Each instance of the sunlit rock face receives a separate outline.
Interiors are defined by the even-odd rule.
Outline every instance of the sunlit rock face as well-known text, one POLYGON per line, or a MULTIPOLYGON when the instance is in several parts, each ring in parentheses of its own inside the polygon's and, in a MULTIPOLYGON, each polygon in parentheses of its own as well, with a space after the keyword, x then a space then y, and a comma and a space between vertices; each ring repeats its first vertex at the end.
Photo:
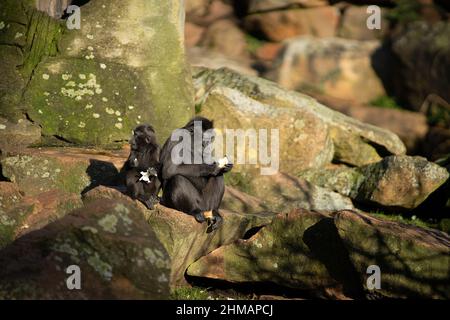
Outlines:
POLYGON ((56 136, 66 141, 81 145, 111 146, 128 140, 131 130, 139 123, 149 122, 153 124, 160 140, 164 140, 172 130, 187 122, 194 112, 191 79, 184 57, 184 9, 182 1, 122 1, 113 5, 109 1, 92 0, 80 8, 80 29, 68 30, 64 21, 52 19, 46 14, 23 2, 22 11, 15 12, 11 1, 3 2, 0 20, 13 21, 0 30, 0 38, 5 38, 7 44, 13 44, 22 48, 21 53, 8 46, 0 46, 0 51, 10 63, 1 67, 6 75, 5 84, 7 89, 1 99, 0 114, 9 119, 17 119, 25 112, 31 120, 40 125, 44 136, 56 136), (15 29, 16 38, 9 34, 15 29))

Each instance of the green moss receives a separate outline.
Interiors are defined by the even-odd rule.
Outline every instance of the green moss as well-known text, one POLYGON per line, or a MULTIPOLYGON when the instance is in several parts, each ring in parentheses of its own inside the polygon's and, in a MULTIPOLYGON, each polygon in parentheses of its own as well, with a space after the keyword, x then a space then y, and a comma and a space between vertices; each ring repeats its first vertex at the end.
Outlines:
POLYGON ((432 220, 426 220, 420 219, 414 216, 409 216, 406 214, 393 214, 395 213, 387 214, 381 210, 377 210, 370 213, 372 215, 378 218, 390 221, 399 222, 416 226, 424 228, 430 228, 444 230, 440 228, 440 225, 432 220))
POLYGON ((206 289, 197 287, 181 287, 173 290, 172 291, 170 297, 171 300, 206 300, 211 297, 210 296, 210 295, 206 289))
POLYGON ((257 50, 263 46, 265 42, 263 40, 259 39, 252 35, 248 34, 246 34, 245 37, 247 45, 248 51, 252 54, 256 54, 257 50))
POLYGON ((391 109, 402 109, 402 107, 398 104, 394 98, 387 96, 381 96, 377 98, 370 102, 370 105, 382 108, 391 109))

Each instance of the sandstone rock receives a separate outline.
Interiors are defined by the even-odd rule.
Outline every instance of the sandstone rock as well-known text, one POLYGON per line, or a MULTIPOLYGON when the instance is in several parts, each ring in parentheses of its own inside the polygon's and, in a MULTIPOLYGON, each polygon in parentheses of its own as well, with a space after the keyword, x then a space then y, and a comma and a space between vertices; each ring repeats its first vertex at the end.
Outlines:
POLYGON ((27 149, 17 155, 8 157, 1 161, 3 175, 12 181, 18 184, 20 188, 28 195, 34 195, 55 189, 78 194, 100 184, 116 184, 119 178, 119 172, 125 161, 127 156, 126 151, 108 152, 95 151, 73 148, 43 148, 41 149, 27 149))
POLYGON ((84 195, 84 202, 89 203, 96 199, 119 199, 131 204, 142 213, 155 232, 157 237, 165 247, 171 259, 171 269, 170 282, 172 287, 185 283, 184 275, 185 271, 189 265, 201 257, 221 246, 231 243, 240 238, 244 237, 247 231, 270 223, 274 215, 267 213, 254 214, 236 213, 224 210, 220 210, 224 220, 222 226, 214 232, 207 233, 207 225, 198 223, 193 217, 181 212, 167 208, 161 205, 157 205, 155 209, 151 211, 146 209, 140 202, 135 202, 123 194, 116 190, 104 187, 99 187, 90 191, 84 195))
POLYGON ((317 92, 339 98, 353 100, 364 104, 386 94, 382 83, 372 67, 372 56, 379 46, 378 41, 360 41, 336 38, 319 39, 305 36, 289 40, 286 44, 272 70, 266 77, 275 81, 286 88, 292 90, 317 92))
POLYGON ((23 92, 28 83, 33 71, 43 57, 56 53, 57 49, 56 45, 61 35, 61 25, 45 13, 37 11, 34 7, 35 3, 27 0, 5 0, 0 3, 0 24, 2 27, 0 31, 0 59, 2 63, 0 66, 0 72, 2 76, 0 79, 0 115, 5 118, 14 123, 23 117, 23 92))
POLYGON ((235 188, 227 186, 225 190, 224 196, 221 204, 221 208, 227 210, 236 212, 251 213, 259 213, 271 210, 268 207, 263 201, 263 200, 256 197, 250 195, 235 188))
POLYGON ((283 9, 298 7, 308 8, 315 7, 319 7, 328 5, 328 1, 324 0, 250 0, 248 6, 248 12, 253 13, 261 11, 267 11, 283 9))
MULTIPOLYGON (((71 211, 82 206, 80 195, 72 193, 63 192, 58 190, 53 190, 31 197, 23 197, 16 195, 12 196, 16 198, 14 205, 4 206, 4 200, 0 201, 1 206, 0 209, 0 248, 4 247, 18 238, 30 232, 41 228, 56 220, 61 218, 71 211)), ((0 191, 1 198, 8 196, 3 194, 3 191, 0 191)))
MULTIPOLYGON (((31 120, 42 126, 42 134, 52 136, 57 136, 73 143, 84 145, 112 146, 127 140, 130 132, 138 123, 150 122, 155 126, 159 140, 165 139, 173 129, 185 124, 193 114, 191 77, 185 62, 184 51, 184 18, 182 2, 178 0, 162 1, 124 1, 113 5, 107 0, 92 0, 83 6, 83 20, 80 30, 70 30, 63 33, 61 25, 43 13, 33 9, 23 0, 24 15, 27 19, 24 25, 27 30, 23 52, 23 66, 14 61, 21 59, 20 55, 8 58, 16 68, 5 70, 11 73, 18 71, 22 74, 22 80, 28 83, 26 89, 17 84, 18 98, 14 96, 5 98, 0 110, 8 108, 14 111, 0 111, 11 119, 11 113, 26 112, 31 120)), ((8 22, 13 14, 8 9, 13 1, 6 0, 6 18, 8 22)))
POLYGON ((189 48, 187 51, 187 57, 188 61, 192 66, 199 67, 205 67, 211 69, 218 69, 226 67, 241 74, 248 75, 256 76, 258 72, 251 67, 251 61, 248 59, 237 59, 229 57, 220 53, 220 52, 208 50, 209 49, 198 47, 193 48, 189 48))
POLYGON ((310 35, 318 37, 330 37, 335 36, 338 26, 340 13, 337 8, 330 6, 304 9, 297 9, 273 11, 252 14, 246 17, 244 21, 245 28, 251 32, 262 33, 268 40, 275 41, 281 41, 301 35, 310 35))
MULTIPOLYGON (((403 110, 391 109, 376 107, 360 104, 350 100, 340 99, 318 94, 312 96, 325 105, 360 121, 374 125, 389 130, 398 135, 405 144, 409 154, 415 154, 417 150, 421 148, 422 143, 429 129, 426 116, 420 113, 403 110)), ((428 143, 424 145, 427 149, 430 144, 428 143)))
POLYGON ((16 123, 9 122, 9 121, 0 117, 0 152, 3 156, 8 153, 15 152, 22 150, 28 146, 40 140, 41 136, 41 130, 38 126, 33 124, 27 120, 21 119, 16 123))
POLYGON ((271 61, 275 60, 283 46, 281 43, 265 43, 260 47, 256 50, 255 54, 258 59, 267 61, 271 61))
POLYGON ((421 157, 397 156, 390 156, 377 163, 357 168, 345 168, 314 170, 303 171, 299 176, 304 179, 315 185, 330 189, 358 201, 379 206, 390 208, 398 208, 411 209, 415 208, 425 200, 431 194, 447 181, 449 175, 447 170, 421 157))
POLYGON ((111 200, 100 200, 72 213, 40 230, 25 235, 0 252, 0 298, 5 299, 168 299, 169 295, 170 259, 164 247, 157 238, 152 227, 147 224, 140 212, 123 202, 111 200), (71 265, 77 265, 81 271, 81 290, 69 290, 66 283, 72 283, 66 270, 71 265))
POLYGON ((36 3, 36 7, 38 10, 46 12, 49 16, 53 17, 58 19, 62 17, 64 12, 71 3, 73 1, 69 0, 37 0, 36 3))
POLYGON ((357 199, 362 199, 365 201, 387 206, 411 209, 416 207, 421 203, 434 191, 444 183, 449 177, 449 173, 443 168, 420 157, 396 156, 385 157, 381 162, 363 167, 362 166, 361 170, 366 179, 359 188, 357 199))
MULTIPOLYGON (((254 211, 258 211, 260 207, 273 212, 283 212, 285 213, 297 208, 309 210, 324 211, 330 212, 347 209, 354 209, 353 205, 349 198, 340 195, 325 188, 318 187, 306 181, 284 173, 279 173, 272 175, 260 175, 258 171, 248 169, 241 172, 233 172, 229 173, 226 181, 228 186, 231 186, 256 198, 248 202, 250 206, 250 212, 254 211), (259 198, 261 201, 254 201, 259 198)), ((233 204, 237 206, 240 202, 234 201, 233 204)))
MULTIPOLYGON (((342 16, 340 24, 338 33, 340 37, 349 39, 360 40, 373 40, 380 39, 383 34, 383 30, 387 30, 389 25, 387 20, 385 19, 382 20, 381 25, 381 29, 370 30, 367 26, 367 20, 370 14, 367 11, 368 6, 351 6, 346 7, 342 16)), ((386 10, 382 9, 381 12, 381 17, 384 18, 386 15, 386 10)))
POLYGON ((337 214, 334 219, 339 235, 348 251, 351 262, 359 274, 360 284, 366 288, 367 275, 366 271, 368 266, 375 265, 380 268, 381 276, 381 289, 376 291, 388 297, 399 298, 427 298, 450 299, 450 239, 447 234, 434 230, 421 228, 396 222, 384 221, 368 215, 345 211, 337 214))
POLYGON ((394 79, 394 87, 396 95, 405 102, 405 105, 415 110, 419 110, 428 95, 435 94, 447 101, 450 101, 450 81, 447 70, 450 66, 450 44, 449 40, 450 30, 450 22, 441 22, 431 25, 422 22, 410 23, 401 31, 392 38, 392 48, 395 57, 399 62, 392 75, 394 79))
MULTIPOLYGON (((201 115, 212 118, 215 122, 215 127, 219 129, 279 129, 279 145, 280 171, 295 174, 305 168, 319 168, 329 163, 333 158, 335 147, 345 150, 339 146, 347 142, 337 139, 333 140, 330 130, 342 131, 348 136, 353 136, 362 140, 367 148, 356 148, 357 152, 377 146, 392 154, 401 154, 405 153, 405 147, 398 137, 390 132, 358 121, 331 110, 307 96, 294 92, 285 90, 270 81, 258 78, 240 75, 225 69, 214 71, 202 69, 195 70, 194 80, 196 92, 196 104, 201 115)), ((347 157, 350 158, 355 154, 353 149, 347 157)), ((245 148, 246 156, 248 156, 249 148, 245 148)))
POLYGON ((228 56, 236 58, 243 58, 248 57, 249 53, 244 32, 238 27, 234 21, 225 19, 223 19, 213 23, 208 27, 202 40, 201 45, 209 49, 214 50, 228 56))
POLYGON ((191 48, 196 46, 201 40, 204 34, 205 30, 205 29, 197 25, 192 23, 186 22, 185 27, 185 43, 187 48, 191 48))
POLYGON ((23 197, 23 193, 22 193, 17 185, 13 183, 9 182, 0 181, 0 212, 4 212, 3 213, 13 207, 21 201, 23 197))
POLYGON ((279 215, 273 221, 248 240, 239 240, 232 244, 221 247, 189 266, 187 273, 190 276, 222 280, 234 283, 259 283, 276 284, 280 286, 304 290, 312 290, 315 295, 325 297, 345 297, 345 295, 360 295, 356 276, 352 271, 351 263, 345 257, 346 253, 334 227, 332 218, 324 214, 302 210, 295 210, 287 214, 279 215))

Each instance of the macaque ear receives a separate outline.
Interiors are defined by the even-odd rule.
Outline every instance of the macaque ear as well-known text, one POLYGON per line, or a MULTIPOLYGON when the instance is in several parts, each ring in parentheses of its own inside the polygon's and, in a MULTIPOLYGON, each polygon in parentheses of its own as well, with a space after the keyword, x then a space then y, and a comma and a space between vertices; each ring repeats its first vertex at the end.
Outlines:
POLYGON ((150 136, 146 136, 145 138, 145 142, 148 144, 149 144, 153 141, 152 140, 150 136))

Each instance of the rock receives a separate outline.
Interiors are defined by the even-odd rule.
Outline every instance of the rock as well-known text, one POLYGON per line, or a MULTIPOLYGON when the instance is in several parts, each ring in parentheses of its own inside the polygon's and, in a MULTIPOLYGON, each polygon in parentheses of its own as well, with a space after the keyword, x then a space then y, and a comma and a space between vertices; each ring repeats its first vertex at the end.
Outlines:
POLYGON ((83 20, 80 30, 69 30, 62 33, 62 26, 54 20, 24 4, 26 17, 32 16, 31 23, 25 23, 27 44, 24 48, 24 66, 9 72, 19 71, 26 76, 27 88, 18 88, 21 98, 10 97, 14 104, 2 104, 0 110, 6 108, 26 112, 30 119, 41 126, 43 135, 56 136, 74 144, 108 147, 117 145, 127 140, 131 131, 138 123, 149 122, 154 125, 160 141, 165 140, 172 130, 186 123, 194 114, 191 78, 184 58, 184 18, 182 2, 178 0, 162 1, 124 1, 113 5, 107 0, 93 0, 83 6, 83 20))
POLYGON ((168 299, 169 293, 170 259, 164 247, 158 240, 152 227, 147 224, 141 213, 121 201, 109 200, 99 200, 62 218, 40 230, 32 232, 22 237, 0 252, 0 298, 5 299, 168 299), (79 266, 81 273, 81 290, 69 290, 67 284, 72 284, 71 273, 65 270, 72 265, 79 266))
POLYGON ((267 211, 270 211, 267 205, 263 203, 263 200, 245 193, 233 187, 227 186, 225 190, 224 196, 221 204, 221 208, 227 210, 235 212, 252 213, 259 213, 267 211))
POLYGON ((395 156, 391 156, 385 158, 379 163, 362 167, 361 171, 367 178, 359 188, 357 199, 362 199, 374 203, 386 206, 412 209, 416 207, 421 203, 433 192, 444 183, 449 177, 449 173, 443 168, 421 157, 395 156))
POLYGON ((196 47, 194 48, 189 48, 187 51, 187 57, 189 62, 192 66, 199 67, 205 67, 211 69, 218 69, 226 67, 241 74, 248 75, 257 76, 257 71, 252 68, 250 59, 235 59, 224 55, 219 52, 209 50, 205 48, 196 47))
POLYGON ((273 11, 252 14, 245 17, 244 25, 247 30, 253 33, 262 33, 269 41, 281 41, 301 35, 312 35, 318 37, 330 37, 335 36, 338 26, 340 13, 336 7, 328 6, 322 7, 303 9, 296 9, 273 11))
POLYGON ((209 7, 210 0, 187 0, 185 5, 186 15, 188 20, 193 17, 203 16, 207 13, 208 5, 209 7))
POLYGON ((39 141, 41 137, 41 129, 36 125, 27 120, 21 119, 16 123, 12 123, 5 119, 0 118, 0 152, 3 156, 8 153, 21 151, 28 146, 34 143, 39 141))
MULTIPOLYGON (((335 148, 345 150, 340 146, 348 141, 334 139, 330 132, 331 130, 345 133, 347 140, 349 135, 363 140, 365 148, 357 148, 356 153, 368 148, 379 147, 392 154, 402 154, 406 151, 404 145, 396 135, 386 130, 365 124, 327 108, 308 96, 285 90, 270 81, 254 77, 240 75, 227 69, 214 71, 202 69, 197 69, 194 75, 194 81, 196 92, 196 103, 199 113, 214 120, 217 129, 279 129, 279 157, 280 171, 294 174, 305 168, 319 168, 330 163, 333 158, 335 148)), ((350 158, 354 155, 354 149, 345 157, 350 158)), ((238 163, 233 161, 238 169, 238 163)), ((268 133, 268 139, 272 138, 268 133)))
MULTIPOLYGON (((383 35, 383 30, 388 30, 389 23, 386 19, 382 19, 381 25, 381 29, 370 30, 367 26, 367 20, 370 15, 367 11, 368 6, 354 6, 350 5, 344 9, 340 24, 338 33, 340 37, 348 39, 361 40, 375 40, 380 39, 383 35)), ((386 16, 387 11, 383 8, 381 11, 381 16, 382 18, 386 16)))
POLYGON ((275 284, 284 287, 312 291, 314 295, 322 297, 333 298, 359 295, 357 276, 354 274, 344 248, 338 236, 332 220, 329 215, 302 210, 295 210, 287 214, 278 215, 271 224, 266 226, 249 239, 239 240, 232 244, 221 247, 189 266, 187 272, 189 276, 221 280, 233 283, 265 283, 269 286, 275 284))
POLYGON ((378 41, 361 41, 336 38, 330 38, 320 39, 304 36, 287 41, 272 70, 267 74, 268 78, 278 83, 287 89, 325 94, 338 98, 352 100, 362 103, 366 103, 386 94, 382 83, 372 66, 372 56, 379 47, 378 41))
POLYGON ((351 166, 361 166, 380 161, 382 159, 375 148, 367 143, 362 137, 353 135, 347 132, 341 130, 337 130, 333 128, 329 131, 334 141, 338 141, 335 146, 334 160, 340 163, 347 164, 351 166))
POLYGON ((41 11, 45 12, 50 16, 54 18, 59 19, 63 16, 64 12, 71 3, 73 1, 69 0, 37 0, 36 3, 36 8, 41 11))
POLYGON ((447 70, 450 68, 450 43, 449 39, 450 31, 450 22, 440 22, 430 25, 423 22, 417 22, 406 25, 404 29, 392 37, 392 48, 395 59, 398 59, 397 68, 393 71, 392 75, 394 79, 394 90, 397 96, 403 101, 405 105, 415 110, 419 110, 428 95, 433 94, 437 95, 447 101, 450 101, 450 81, 447 70))
POLYGON ((199 44, 199 43, 203 37, 205 30, 205 29, 197 25, 192 23, 186 22, 185 27, 185 43, 187 48, 191 48, 194 47, 199 44))
POLYGON ((283 46, 281 43, 269 43, 269 42, 264 44, 256 50, 255 54, 258 59, 266 61, 271 61, 275 60, 283 46))
POLYGON ((210 24, 218 20, 226 18, 227 19, 233 17, 233 13, 234 14, 232 5, 229 1, 225 0, 186 0, 186 17, 187 21, 196 23, 205 26, 210 24))
POLYGON ((231 243, 240 238, 244 237, 247 231, 266 225, 272 220, 273 214, 268 213, 252 214, 236 213, 224 210, 220 210, 224 220, 222 226, 216 231, 210 233, 206 233, 207 225, 198 223, 193 217, 181 212, 167 208, 161 205, 157 205, 155 209, 151 211, 146 209, 140 202, 135 202, 118 191, 110 188, 103 187, 99 187, 90 191, 84 195, 84 202, 89 203, 96 199, 118 199, 131 203, 144 215, 154 231, 159 240, 165 247, 171 258, 171 271, 170 280, 171 286, 176 286, 185 283, 184 275, 187 268, 193 262, 217 248, 223 245, 231 243))
POLYGON ((391 221, 384 221, 365 214, 358 214, 354 212, 344 211, 337 214, 334 219, 339 235, 348 251, 350 260, 359 275, 361 285, 366 288, 367 275, 366 271, 369 266, 374 265, 380 267, 381 277, 381 288, 376 291, 388 297, 395 298, 426 298, 449 299, 450 295, 450 239, 448 235, 442 232, 430 229, 426 229, 391 221))
POLYGON ((248 0, 248 12, 253 13, 261 11, 270 11, 275 10, 286 9, 296 7, 310 8, 315 7, 319 7, 328 5, 328 1, 324 0, 248 0))
POLYGON ((223 19, 215 22, 208 27, 201 43, 202 46, 221 53, 227 56, 237 58, 244 58, 248 57, 249 53, 244 32, 238 27, 234 21, 225 19, 223 19))
POLYGON ((393 208, 414 209, 426 199, 431 194, 447 181, 449 175, 447 170, 421 157, 397 156, 390 156, 377 163, 368 165, 358 168, 345 168, 314 170, 308 170, 299 174, 300 177, 315 185, 332 190, 349 197, 357 201, 387 208, 393 208))
MULTIPOLYGON (((4 208, 2 199, 0 210, 0 249, 4 247, 18 238, 30 232, 41 228, 56 220, 61 218, 71 211, 82 206, 80 195, 73 193, 69 193, 56 190, 52 190, 32 197, 23 197, 15 194, 16 200, 13 205, 7 206, 4 208)), ((4 198, 3 192, 0 192, 4 198)))
POLYGON ((127 157, 126 151, 108 152, 95 151, 73 148, 44 148, 40 149, 27 149, 17 155, 8 157, 1 161, 3 175, 13 182, 17 183, 26 195, 34 195, 55 189, 67 192, 78 193, 84 192, 100 184, 112 185, 116 184, 120 178, 119 173, 127 157))
POLYGON ((23 194, 20 190, 18 186, 16 184, 9 182, 0 181, 0 212, 4 213, 6 211, 18 204, 22 200, 23 196, 23 194))
MULTIPOLYGON (((233 172, 229 173, 226 181, 228 185, 255 198, 247 203, 250 207, 250 212, 254 211, 258 211, 260 207, 273 212, 281 212, 285 213, 297 208, 319 211, 331 212, 339 210, 349 209, 350 210, 354 208, 350 199, 327 189, 316 186, 306 181, 284 173, 279 173, 272 175, 260 175, 258 171, 248 169, 241 172, 233 172), (255 200, 260 198, 260 202, 255 200)), ((235 200, 230 204, 239 207, 239 202, 235 200)), ((246 199, 243 195, 234 194, 234 198, 241 196, 241 198, 246 199)))
MULTIPOLYGON (((414 154, 420 149, 423 141, 429 129, 426 116, 420 113, 397 109, 390 109, 370 106, 357 103, 350 100, 340 99, 323 95, 314 95, 312 96, 325 105, 360 121, 374 125, 389 130, 398 135, 405 144, 409 154, 414 154)), ((427 147, 428 143, 424 146, 427 147)))
POLYGON ((34 70, 43 57, 57 53, 57 43, 60 38, 61 32, 61 25, 55 20, 51 18, 45 13, 37 11, 34 7, 35 3, 27 0, 5 0, 0 3, 0 25, 3 26, 0 32, 0 58, 2 62, 0 69, 2 76, 0 80, 0 116, 5 118, 14 123, 23 117, 23 93, 31 77, 34 70))

